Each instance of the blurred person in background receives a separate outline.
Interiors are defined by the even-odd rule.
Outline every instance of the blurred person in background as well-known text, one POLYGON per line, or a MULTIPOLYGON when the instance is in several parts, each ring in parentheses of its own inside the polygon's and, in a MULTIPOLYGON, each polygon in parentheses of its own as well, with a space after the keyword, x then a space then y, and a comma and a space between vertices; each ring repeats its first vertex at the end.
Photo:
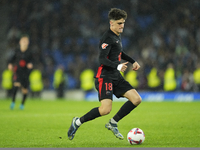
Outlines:
POLYGON ((128 100, 121 108, 114 117, 109 120, 109 122, 104 126, 109 130, 111 130, 116 137, 120 139, 124 139, 123 135, 119 132, 117 123, 124 117, 127 115, 140 104, 142 100, 140 96, 136 90, 124 79, 120 72, 124 72, 127 68, 127 64, 129 61, 132 65, 133 70, 138 70, 140 67, 140 65, 123 51, 121 40, 121 33, 123 32, 125 21, 127 17, 127 13, 123 10, 115 8, 112 8, 109 12, 108 17, 110 21, 110 27, 103 35, 100 41, 99 46, 99 61, 100 65, 97 72, 95 76, 95 86, 98 92, 99 100, 101 103, 101 107, 96 107, 92 109, 87 113, 81 117, 74 117, 72 121, 71 125, 68 131, 68 137, 71 141, 73 139, 78 128, 84 123, 92 120, 101 116, 109 114, 112 108, 113 94, 118 98, 123 97, 127 98, 128 100), (121 59, 128 61, 121 64, 121 59))
POLYGON ((13 76, 13 72, 11 70, 7 69, 3 71, 2 76, 2 86, 4 90, 5 88, 6 92, 6 98, 8 98, 12 97, 13 82, 12 78, 13 76))
POLYGON ((32 70, 29 76, 30 86, 31 97, 34 98, 41 98, 41 93, 43 89, 44 85, 43 87, 42 74, 42 73, 38 68, 37 70, 36 68, 32 70))
POLYGON ((182 78, 181 90, 184 91, 194 91, 195 87, 193 75, 188 69, 184 69, 183 73, 182 78))
POLYGON ((197 90, 195 91, 200 91, 200 63, 197 63, 196 68, 193 73, 194 84, 195 83, 197 87, 197 90))
POLYGON ((80 75, 80 85, 81 89, 85 92, 86 95, 89 91, 90 93, 94 88, 94 83, 93 85, 94 81, 94 71, 92 69, 88 68, 84 70, 83 70, 80 75))
POLYGON ((174 69, 174 65, 171 63, 170 62, 167 66, 167 70, 166 68, 164 75, 164 80, 163 87, 164 91, 168 92, 173 91, 175 91, 177 86, 176 79, 175 71, 174 69))
POLYGON ((14 53, 8 61, 8 68, 9 70, 13 70, 14 74, 13 79, 14 83, 13 84, 14 88, 13 89, 13 93, 12 102, 10 106, 10 109, 14 109, 16 97, 17 92, 18 88, 21 88, 23 96, 21 103, 20 108, 22 111, 24 109, 24 105, 27 97, 29 84, 29 75, 33 67, 32 58, 32 54, 30 50, 28 49, 29 45, 29 36, 27 35, 23 35, 20 37, 19 44, 19 48, 16 49, 14 53))
POLYGON ((136 71, 134 71, 130 68, 129 70, 125 75, 126 82, 127 80, 134 88, 138 88, 139 84, 138 75, 136 71))
POLYGON ((149 90, 153 91, 157 91, 161 89, 162 89, 161 79, 158 74, 158 67, 154 66, 156 67, 152 67, 148 75, 147 76, 147 82, 149 90))
POLYGON ((56 90, 57 98, 63 98, 64 96, 65 83, 65 79, 64 68, 61 64, 56 70, 54 74, 53 85, 54 89, 56 90))

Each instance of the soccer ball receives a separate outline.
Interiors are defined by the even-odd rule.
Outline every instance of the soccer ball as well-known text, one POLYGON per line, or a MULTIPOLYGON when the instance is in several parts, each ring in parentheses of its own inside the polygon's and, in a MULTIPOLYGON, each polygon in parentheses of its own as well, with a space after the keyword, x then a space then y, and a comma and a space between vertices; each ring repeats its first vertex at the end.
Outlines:
POLYGON ((143 131, 139 128, 134 128, 132 129, 128 132, 127 137, 128 142, 132 145, 135 144, 139 144, 143 143, 145 139, 145 135, 143 131))

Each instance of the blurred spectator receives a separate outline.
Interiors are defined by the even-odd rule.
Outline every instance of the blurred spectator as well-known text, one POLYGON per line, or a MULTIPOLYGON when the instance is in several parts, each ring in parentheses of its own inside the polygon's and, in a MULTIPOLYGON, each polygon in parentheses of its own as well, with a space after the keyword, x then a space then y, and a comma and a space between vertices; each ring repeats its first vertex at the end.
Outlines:
POLYGON ((182 78, 181 90, 184 91, 194 91, 194 85, 193 74, 188 71, 190 70, 186 69, 185 69, 183 73, 182 78))
POLYGON ((165 72, 164 77, 164 84, 163 82, 164 91, 168 91, 167 92, 171 91, 175 91, 177 86, 176 83, 176 79, 174 67, 172 63, 169 63, 165 72))
POLYGON ((64 67, 62 66, 58 66, 58 67, 55 72, 54 74, 53 85, 54 89, 56 90, 57 98, 63 98, 64 96, 65 85, 66 81, 65 83, 64 67))
POLYGON ((94 88, 94 71, 91 69, 86 69, 82 71, 80 75, 80 86, 83 91, 87 93, 88 92, 92 91, 94 88))
POLYGON ((41 98, 41 93, 43 89, 42 74, 42 72, 38 69, 33 69, 30 74, 29 77, 30 84, 31 96, 33 98, 41 98))
MULTIPOLYGON (((125 77, 126 81, 128 81, 136 90, 138 88, 139 84, 138 78, 138 74, 137 71, 133 71, 132 69, 130 66, 129 68, 131 68, 131 69, 128 69, 130 70, 126 73, 125 77)), ((123 75, 124 73, 123 71, 123 73, 121 72, 123 75)))
POLYGON ((4 90, 6 90, 6 98, 11 98, 12 97, 13 85, 13 79, 12 81, 13 76, 13 72, 11 70, 7 69, 3 71, 2 76, 2 83, 1 84, 4 90))
POLYGON ((196 91, 199 91, 200 89, 200 63, 197 63, 195 71, 193 73, 194 83, 195 83, 197 87, 196 91))
POLYGON ((157 91, 161 89, 162 89, 161 79, 160 78, 158 74, 158 71, 156 67, 153 67, 150 71, 150 72, 147 76, 147 82, 149 90, 153 91, 157 91))

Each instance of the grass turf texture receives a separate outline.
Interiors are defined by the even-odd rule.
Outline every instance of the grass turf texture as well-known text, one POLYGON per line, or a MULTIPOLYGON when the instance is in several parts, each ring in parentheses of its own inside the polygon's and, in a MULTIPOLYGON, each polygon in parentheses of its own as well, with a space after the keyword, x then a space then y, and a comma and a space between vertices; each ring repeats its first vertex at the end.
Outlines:
POLYGON ((19 107, 21 101, 17 100, 14 111, 9 109, 11 101, 5 100, 0 100, 0 147, 3 148, 11 147, 20 148, 24 147, 27 148, 34 148, 32 147, 40 148, 71 147, 69 148, 78 147, 125 147, 123 148, 130 147, 132 148, 137 147, 200 147, 200 131, 199 127, 200 117, 200 102, 142 102, 138 108, 137 108, 124 118, 118 124, 119 131, 123 134, 125 138, 124 140, 120 140, 115 137, 111 131, 109 131, 105 128, 105 124, 118 110, 122 106, 124 102, 113 102, 113 109, 109 115, 95 119, 84 124, 79 128, 73 140, 71 142, 67 137, 67 132, 72 120, 73 116, 81 116, 87 112, 92 108, 100 105, 100 102, 88 102, 84 101, 78 102, 68 100, 66 101, 48 101, 32 100, 28 99, 24 110, 20 110, 19 107), (128 131, 135 127, 139 127, 144 131, 146 138, 143 144, 139 145, 130 145, 126 138, 128 131))

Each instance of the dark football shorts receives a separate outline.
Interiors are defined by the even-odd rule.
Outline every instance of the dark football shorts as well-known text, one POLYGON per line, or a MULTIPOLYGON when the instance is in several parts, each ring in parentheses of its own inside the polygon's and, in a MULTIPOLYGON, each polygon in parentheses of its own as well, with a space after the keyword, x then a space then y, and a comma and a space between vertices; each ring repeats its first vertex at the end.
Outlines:
POLYGON ((28 88, 30 83, 29 80, 29 73, 18 73, 20 72, 16 73, 18 72, 14 73, 13 80, 15 82, 19 82, 23 88, 28 88))
POLYGON ((110 79, 106 77, 102 78, 96 78, 95 81, 95 86, 98 92, 99 101, 101 101, 103 99, 109 99, 113 100, 113 93, 117 98, 122 97, 123 97, 123 93, 124 94, 129 90, 134 89, 121 75, 120 78, 117 80, 110 79))

